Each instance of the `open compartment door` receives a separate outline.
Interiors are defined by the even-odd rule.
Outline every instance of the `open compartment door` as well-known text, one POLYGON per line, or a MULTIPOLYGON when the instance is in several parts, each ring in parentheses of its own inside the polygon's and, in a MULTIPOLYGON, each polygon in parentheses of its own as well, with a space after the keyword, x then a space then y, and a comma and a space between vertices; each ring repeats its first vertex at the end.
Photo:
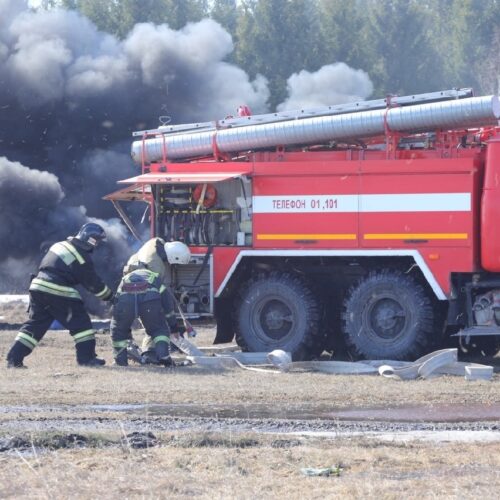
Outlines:
POLYGON ((219 182, 244 176, 250 174, 251 170, 249 167, 241 170, 228 172, 223 171, 219 172, 204 173, 200 172, 164 173, 148 173, 120 181, 119 184, 132 184, 139 186, 157 184, 188 184, 211 183, 219 182))
POLYGON ((242 246, 251 242, 251 215, 252 191, 251 182, 248 176, 252 171, 252 166, 247 164, 236 165, 221 165, 219 171, 158 172, 142 174, 119 182, 121 184, 131 184, 131 186, 105 197, 113 202, 139 200, 149 201, 151 209, 152 235, 161 237, 168 241, 177 240, 182 241, 191 246, 200 246, 237 245, 242 246))
POLYGON ((137 229, 134 225, 121 205, 120 202, 127 201, 127 202, 136 201, 141 201, 150 206, 152 200, 151 187, 140 184, 134 184, 128 187, 118 190, 103 197, 104 200, 110 201, 127 227, 138 241, 143 241, 137 229))

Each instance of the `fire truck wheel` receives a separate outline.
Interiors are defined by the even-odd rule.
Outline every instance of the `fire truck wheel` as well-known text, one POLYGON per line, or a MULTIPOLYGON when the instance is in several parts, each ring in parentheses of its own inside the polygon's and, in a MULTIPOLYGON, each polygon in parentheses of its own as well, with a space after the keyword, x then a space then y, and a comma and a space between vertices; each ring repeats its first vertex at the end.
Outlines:
POLYGON ((302 360, 309 359, 322 349, 324 341, 320 335, 319 321, 320 315, 318 302, 315 296, 303 280, 299 277, 288 273, 273 272, 266 275, 262 274, 251 280, 242 288, 236 310, 235 324, 236 328, 236 341, 244 351, 259 352, 270 352, 276 349, 280 349, 292 353, 292 360, 302 360))
POLYGON ((414 360, 429 350, 433 341, 434 311, 430 300, 421 286, 408 276, 396 271, 383 270, 371 273, 351 288, 344 303, 343 326, 346 343, 351 354, 360 359, 414 360))

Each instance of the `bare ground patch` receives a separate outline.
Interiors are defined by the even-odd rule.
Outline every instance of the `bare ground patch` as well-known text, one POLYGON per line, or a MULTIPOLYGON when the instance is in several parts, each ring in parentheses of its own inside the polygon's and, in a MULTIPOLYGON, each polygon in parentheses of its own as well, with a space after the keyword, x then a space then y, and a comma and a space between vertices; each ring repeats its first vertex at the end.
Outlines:
MULTIPOLYGON (((493 381, 468 382, 459 377, 440 377, 435 379, 404 382, 373 376, 350 376, 309 373, 261 374, 237 370, 215 372, 190 366, 171 370, 133 366, 126 369, 108 366, 112 359, 109 335, 98 334, 98 350, 109 363, 102 370, 77 367, 72 340, 65 331, 50 332, 27 360, 28 370, 6 370, 4 359, 16 331, 0 331, 0 439, 15 440, 24 446, 11 446, 0 454, 0 497, 4 498, 119 498, 155 498, 195 496, 201 498, 276 498, 375 497, 496 498, 500 482, 500 442, 430 442, 414 440, 387 442, 371 432, 377 430, 394 434, 417 429, 427 431, 498 432, 499 419, 481 420, 481 408, 494 408, 500 401, 500 373, 495 373, 493 381), (468 422, 418 420, 383 422, 362 416, 355 422, 337 418, 334 412, 352 412, 369 408, 390 411, 413 406, 421 408, 477 408, 478 416, 468 422), (338 467, 342 469, 339 477, 305 477, 300 470, 305 467, 338 467), (326 437, 314 437, 319 430, 331 433, 326 437)), ((199 328, 198 345, 211 345, 213 328, 199 328)))

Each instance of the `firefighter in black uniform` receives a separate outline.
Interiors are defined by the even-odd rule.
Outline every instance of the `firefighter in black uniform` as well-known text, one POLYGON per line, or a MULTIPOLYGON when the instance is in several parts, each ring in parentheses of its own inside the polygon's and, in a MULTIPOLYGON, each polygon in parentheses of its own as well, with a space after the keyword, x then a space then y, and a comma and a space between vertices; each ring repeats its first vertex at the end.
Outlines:
POLYGON ((68 329, 75 342, 77 363, 84 366, 98 366, 106 364, 104 360, 97 358, 95 350, 95 333, 79 292, 74 288, 79 283, 102 300, 107 301, 112 300, 113 294, 96 273, 90 254, 106 236, 103 228, 94 222, 83 225, 76 236, 52 245, 42 260, 37 276, 32 280, 29 289, 30 298, 29 318, 20 329, 15 341, 7 356, 8 367, 19 368, 24 367, 23 359, 29 355, 43 337, 53 321, 56 320, 68 329))
POLYGON ((124 275, 118 288, 113 308, 113 315, 111 323, 111 333, 114 352, 115 364, 126 367, 128 363, 127 346, 131 337, 131 327, 135 318, 139 317, 144 326, 147 336, 151 337, 154 347, 155 361, 165 366, 174 366, 170 354, 170 332, 175 329, 177 321, 175 316, 172 296, 165 281, 171 265, 184 265, 189 263, 191 255, 189 248, 182 242, 172 242, 164 243, 160 238, 154 238, 145 243, 138 253, 131 257, 124 270, 124 275))

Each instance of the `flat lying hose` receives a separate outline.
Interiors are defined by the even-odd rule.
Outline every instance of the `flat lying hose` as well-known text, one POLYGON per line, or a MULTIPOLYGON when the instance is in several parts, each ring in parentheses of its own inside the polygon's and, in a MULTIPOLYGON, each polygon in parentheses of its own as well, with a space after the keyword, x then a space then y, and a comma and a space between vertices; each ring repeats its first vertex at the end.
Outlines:
POLYGON ((202 351, 197 348, 197 346, 180 336, 176 337, 175 335, 171 335, 170 339, 171 343, 175 345, 178 348, 185 354, 189 356, 206 357, 202 351))
POLYGON ((422 357, 414 362, 402 367, 394 367, 390 365, 381 365, 378 370, 382 376, 393 378, 398 378, 404 380, 410 380, 418 378, 429 378, 438 369, 457 361, 457 348, 452 348, 433 352, 422 357))
POLYGON ((187 359, 194 364, 213 369, 227 369, 236 368, 263 373, 281 373, 307 370, 312 371, 333 374, 379 374, 385 377, 403 380, 413 380, 419 378, 427 379, 440 375, 448 375, 467 376, 467 369, 473 368, 486 370, 491 367, 475 363, 457 362, 457 348, 436 351, 420 358, 414 362, 369 360, 358 362, 330 361, 316 361, 288 362, 289 354, 281 351, 274 351, 270 353, 257 353, 225 352, 210 357, 186 339, 181 338, 177 339, 172 336, 171 341, 183 352, 187 355, 187 359), (262 368, 247 366, 247 364, 267 366, 262 368))
POLYGON ((270 369, 250 367, 243 364, 235 358, 230 356, 219 356, 215 357, 205 356, 187 356, 187 359, 195 364, 206 367, 211 368, 240 368, 245 370, 263 373, 267 373, 278 374, 282 372, 270 369))

